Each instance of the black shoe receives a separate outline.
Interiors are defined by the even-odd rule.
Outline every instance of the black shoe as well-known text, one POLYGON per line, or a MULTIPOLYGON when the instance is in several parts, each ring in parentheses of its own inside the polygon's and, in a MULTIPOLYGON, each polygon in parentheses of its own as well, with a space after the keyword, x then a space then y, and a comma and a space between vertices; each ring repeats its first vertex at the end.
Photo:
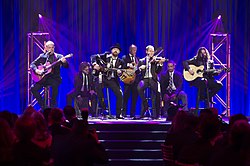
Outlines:
POLYGON ((137 119, 140 120, 144 120, 145 117, 143 116, 141 116, 137 119))
POLYGON ((117 116, 116 119, 124 119, 124 117, 122 116, 117 116))
POLYGON ((111 115, 107 115, 107 118, 110 119, 116 119, 111 115))
POLYGON ((133 117, 132 115, 131 120, 139 120, 134 116, 133 117))

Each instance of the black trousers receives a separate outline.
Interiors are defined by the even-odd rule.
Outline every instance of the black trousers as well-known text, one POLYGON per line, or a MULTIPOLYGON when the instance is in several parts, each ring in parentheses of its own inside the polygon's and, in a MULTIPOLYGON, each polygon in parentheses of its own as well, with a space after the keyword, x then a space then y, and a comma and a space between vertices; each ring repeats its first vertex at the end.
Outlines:
POLYGON ((199 78, 195 79, 192 83, 191 81, 191 85, 197 87, 197 88, 201 88, 202 96, 201 94, 200 98, 204 98, 206 97, 205 95, 206 87, 208 87, 209 91, 209 100, 211 100, 211 99, 214 95, 218 93, 218 91, 222 88, 223 84, 219 81, 218 81, 213 78, 209 78, 210 77, 206 78, 199 78))
POLYGON ((142 102, 141 117, 143 117, 145 112, 148 108, 148 103, 145 96, 145 92, 146 88, 150 88, 151 89, 152 107, 152 116, 153 118, 157 118, 159 117, 160 103, 160 93, 158 91, 158 82, 151 78, 144 78, 144 79, 140 81, 137 87, 139 95, 141 98, 142 102))
POLYGON ((121 115, 122 112, 123 98, 122 92, 118 81, 115 79, 113 78, 109 80, 105 79, 103 79, 103 83, 99 84, 98 82, 96 85, 96 87, 98 99, 103 110, 107 109, 106 108, 106 105, 104 101, 104 97, 103 90, 104 87, 109 88, 113 91, 116 97, 116 115, 117 117, 121 115))
POLYGON ((74 89, 72 89, 69 93, 68 92, 66 97, 67 101, 67 105, 72 105, 73 98, 74 100, 79 94, 80 96, 83 100, 82 101, 84 102, 81 102, 81 106, 78 106, 82 108, 87 108, 89 109, 89 113, 93 116, 97 115, 96 114, 97 98, 96 94, 92 94, 92 96, 88 91, 84 92, 80 92, 80 93, 78 92, 74 89), (89 99, 91 102, 91 107, 89 104, 89 99))
POLYGON ((130 93, 131 95, 131 102, 130 113, 130 117, 134 117, 136 112, 136 105, 138 97, 138 92, 137 88, 138 82, 135 82, 131 84, 124 84, 124 88, 123 103, 123 113, 121 114, 126 115, 127 115, 127 107, 128 101, 130 97, 130 93))
POLYGON ((43 110, 45 107, 45 101, 40 94, 40 90, 44 87, 49 86, 51 86, 52 90, 50 91, 52 91, 51 100, 51 106, 49 107, 57 107, 57 100, 58 92, 58 88, 61 82, 62 81, 60 81, 56 79, 54 79, 50 77, 47 78, 41 82, 38 82, 32 85, 31 87, 31 91, 34 97, 37 99, 38 103, 43 110))

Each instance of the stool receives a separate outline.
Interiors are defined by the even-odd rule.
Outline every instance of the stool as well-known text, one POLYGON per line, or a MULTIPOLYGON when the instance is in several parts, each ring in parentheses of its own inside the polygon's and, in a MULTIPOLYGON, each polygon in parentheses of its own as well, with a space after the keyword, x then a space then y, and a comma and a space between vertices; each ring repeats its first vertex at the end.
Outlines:
MULTIPOLYGON (((105 97, 104 98, 104 99, 105 104, 107 101, 108 106, 109 116, 111 116, 110 101, 109 89, 106 87, 106 97, 105 97)), ((102 109, 99 105, 99 101, 97 102, 96 113, 96 118, 99 114, 101 109, 102 112, 102 109)), ((104 97, 105 95, 104 93, 104 97)))
POLYGON ((50 86, 45 86, 43 89, 44 97, 44 101, 45 103, 44 104, 45 108, 49 108, 51 105, 50 99, 51 101, 50 92, 50 86))
MULTIPOLYGON (((200 101, 202 101, 200 97, 202 95, 200 94, 205 92, 201 92, 201 87, 199 87, 198 90, 196 104, 196 110, 195 114, 197 115, 199 109, 203 109, 204 108, 199 108, 200 101)), ((206 85, 205 94, 206 92, 205 96, 204 101, 205 99, 206 108, 209 108, 209 90, 207 84, 206 85)))

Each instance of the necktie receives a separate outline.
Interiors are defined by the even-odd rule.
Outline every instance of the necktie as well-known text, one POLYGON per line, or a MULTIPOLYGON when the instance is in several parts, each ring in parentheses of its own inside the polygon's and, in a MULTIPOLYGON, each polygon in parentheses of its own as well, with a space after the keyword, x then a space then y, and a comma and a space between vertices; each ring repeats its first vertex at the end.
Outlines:
POLYGON ((131 61, 134 62, 134 58, 135 57, 131 56, 131 61))
POLYGON ((85 75, 85 91, 88 91, 88 78, 86 74, 85 75))
POLYGON ((83 82, 82 89, 80 90, 84 91, 88 91, 88 78, 86 74, 83 74, 83 82))
POLYGON ((169 85, 168 90, 170 94, 172 93, 173 89, 172 90, 173 84, 173 74, 171 71, 169 74, 170 78, 169 76, 169 85))

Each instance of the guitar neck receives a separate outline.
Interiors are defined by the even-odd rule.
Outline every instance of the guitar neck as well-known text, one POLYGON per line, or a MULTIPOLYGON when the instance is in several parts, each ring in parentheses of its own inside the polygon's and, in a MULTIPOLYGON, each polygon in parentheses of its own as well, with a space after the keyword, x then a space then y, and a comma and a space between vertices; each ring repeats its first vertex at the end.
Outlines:
MULTIPOLYGON (((46 67, 47 70, 51 68, 61 61, 63 59, 61 58, 51 64, 47 66, 46 67)), ((65 59, 73 56, 73 54, 69 54, 64 57, 62 58, 66 58, 65 59)))

